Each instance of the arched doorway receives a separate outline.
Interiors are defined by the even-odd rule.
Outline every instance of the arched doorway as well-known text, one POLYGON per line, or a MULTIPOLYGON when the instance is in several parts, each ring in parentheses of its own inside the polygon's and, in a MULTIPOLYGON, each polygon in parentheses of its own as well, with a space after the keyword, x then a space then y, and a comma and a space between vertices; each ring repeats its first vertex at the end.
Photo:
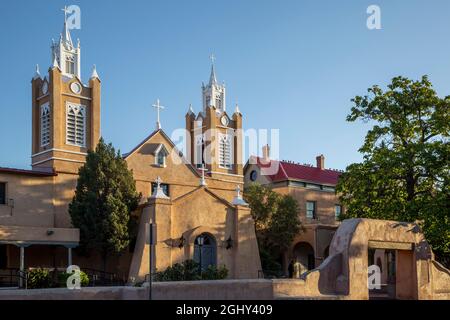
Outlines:
POLYGON ((296 273, 301 274, 309 270, 311 270, 315 268, 315 259, 314 250, 312 246, 308 243, 306 242, 300 242, 295 245, 293 252, 294 260, 298 266, 298 270, 299 269, 296 273))
POLYGON ((202 233, 202 234, 196 237, 194 243, 194 261, 200 264, 202 271, 206 270, 209 266, 217 266, 216 249, 216 241, 212 235, 206 233, 202 233))

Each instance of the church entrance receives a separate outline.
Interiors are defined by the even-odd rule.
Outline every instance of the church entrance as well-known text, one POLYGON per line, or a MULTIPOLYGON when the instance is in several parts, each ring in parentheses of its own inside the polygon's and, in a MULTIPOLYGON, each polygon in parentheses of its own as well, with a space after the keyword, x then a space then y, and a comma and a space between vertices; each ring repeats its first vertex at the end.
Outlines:
POLYGON ((205 271, 209 266, 217 266, 216 249, 216 242, 213 236, 209 234, 203 233, 196 238, 194 244, 194 260, 200 265, 201 271, 205 271))

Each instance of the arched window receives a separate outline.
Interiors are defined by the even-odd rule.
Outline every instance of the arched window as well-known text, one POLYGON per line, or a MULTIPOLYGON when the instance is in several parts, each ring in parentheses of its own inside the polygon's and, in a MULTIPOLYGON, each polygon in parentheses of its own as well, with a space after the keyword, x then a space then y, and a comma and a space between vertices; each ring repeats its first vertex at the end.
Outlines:
POLYGON ((85 106, 73 104, 68 104, 66 110, 67 114, 66 121, 66 143, 72 145, 80 146, 81 147, 85 147, 86 141, 85 142, 86 122, 86 111, 85 106))
POLYGON ((204 134, 198 134, 195 138, 194 160, 194 162, 197 168, 202 168, 204 163, 205 163, 204 155, 205 143, 205 139, 204 134))
POLYGON ((202 272, 210 266, 217 266, 216 249, 216 242, 213 236, 205 233, 203 233, 196 238, 194 244, 194 261, 200 264, 202 272))
POLYGON ((51 118, 50 111, 50 107, 48 103, 45 104, 41 106, 40 115, 40 125, 41 129, 40 131, 41 141, 41 145, 42 147, 46 146, 50 144, 50 123, 51 125, 50 116, 51 118))
POLYGON ((75 60, 73 56, 66 56, 66 73, 74 75, 75 73, 75 60))
POLYGON ((229 169, 233 168, 232 167, 232 135, 230 134, 223 134, 219 133, 219 167, 229 169))

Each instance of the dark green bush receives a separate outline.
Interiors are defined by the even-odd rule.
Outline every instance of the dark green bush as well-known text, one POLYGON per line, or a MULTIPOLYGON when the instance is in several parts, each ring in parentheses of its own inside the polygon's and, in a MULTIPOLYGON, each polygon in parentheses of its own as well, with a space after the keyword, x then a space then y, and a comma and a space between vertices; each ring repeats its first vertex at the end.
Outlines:
POLYGON ((28 273, 27 284, 27 288, 33 289, 44 288, 49 288, 51 285, 51 277, 50 273, 48 269, 38 268, 34 269, 31 269, 28 273))
POLYGON ((202 280, 218 280, 225 279, 228 275, 228 270, 224 265, 218 268, 215 266, 209 266, 206 270, 202 272, 202 280))
MULTIPOLYGON (((58 283, 60 287, 67 287, 67 280, 69 276, 73 275, 73 273, 72 273, 63 272, 58 274, 58 283)), ((84 287, 88 286, 89 282, 89 278, 87 274, 85 272, 81 271, 80 272, 80 283, 82 287, 84 287)))
POLYGON ((154 277, 154 281, 184 281, 207 280, 214 280, 225 279, 228 275, 228 271, 225 266, 218 268, 214 266, 210 266, 200 274, 199 271, 199 264, 193 260, 187 260, 182 263, 177 263, 172 266, 167 268, 165 271, 157 272, 154 277))

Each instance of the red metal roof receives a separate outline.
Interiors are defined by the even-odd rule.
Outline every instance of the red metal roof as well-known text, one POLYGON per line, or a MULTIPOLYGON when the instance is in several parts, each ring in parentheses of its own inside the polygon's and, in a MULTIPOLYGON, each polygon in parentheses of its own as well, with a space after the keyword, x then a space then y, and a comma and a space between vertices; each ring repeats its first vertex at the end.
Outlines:
POLYGON ((320 169, 316 167, 298 164, 285 161, 280 161, 272 160, 269 162, 265 162, 258 156, 256 163, 261 169, 267 169, 270 167, 276 168, 278 166, 276 173, 267 175, 274 182, 288 180, 298 180, 320 184, 331 185, 337 185, 339 176, 343 173, 335 170, 325 169, 320 169))
POLYGON ((22 169, 10 168, 0 167, 0 173, 17 174, 25 175, 38 176, 45 176, 47 177, 52 176, 56 176, 57 174, 50 169, 48 171, 42 170, 28 170, 22 169))

